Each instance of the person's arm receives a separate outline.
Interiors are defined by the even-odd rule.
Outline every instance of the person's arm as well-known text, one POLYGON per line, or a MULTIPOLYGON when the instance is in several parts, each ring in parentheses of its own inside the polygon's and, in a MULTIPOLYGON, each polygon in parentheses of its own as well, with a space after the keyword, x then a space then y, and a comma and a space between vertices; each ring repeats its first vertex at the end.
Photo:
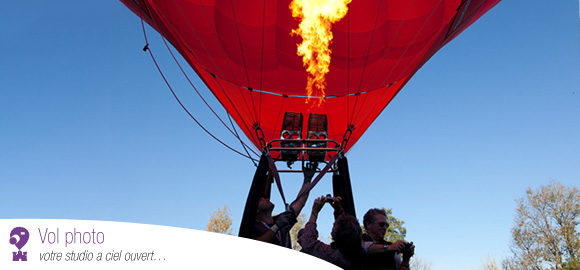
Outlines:
POLYGON ((308 254, 312 254, 316 247, 322 244, 318 239, 318 232, 316 228, 316 223, 318 214, 324 205, 325 199, 324 195, 320 197, 315 199, 312 207, 312 211, 309 220, 305 225, 306 226, 302 229, 302 233, 299 239, 299 242, 302 247, 302 251, 308 254))
POLYGON ((406 242, 402 241, 398 241, 390 245, 379 244, 375 244, 371 242, 363 242, 363 247, 368 255, 372 255, 381 253, 386 252, 393 252, 393 256, 395 256, 396 265, 396 269, 401 270, 409 270, 409 261, 414 251, 414 247, 411 241, 410 246, 411 248, 407 247, 406 242), (403 260, 401 263, 400 253, 403 253, 403 260))
POLYGON ((311 222, 307 222, 304 227, 301 231, 299 239, 299 243, 302 248, 301 252, 312 255, 325 244, 318 240, 318 232, 316 227, 316 223, 311 222))
POLYGON ((378 244, 374 244, 370 245, 366 251, 368 255, 370 255, 391 251, 399 252, 403 252, 403 251, 405 247, 405 243, 402 241, 398 241, 390 245, 378 244))
POLYGON ((318 215, 318 214, 324 205, 325 201, 326 203, 326 198, 325 196, 321 196, 318 198, 316 198, 313 204, 312 211, 310 217, 309 222, 316 223, 318 215))
POLYGON ((410 266, 409 261, 406 261, 404 259, 399 268, 399 270, 410 270, 410 266))
POLYGON ((257 240, 270 243, 271 241, 275 236, 277 234, 271 229, 270 229, 265 232, 265 233, 255 239, 257 240))
POLYGON ((269 242, 275 237, 277 232, 282 228, 288 225, 290 220, 290 215, 286 213, 283 213, 277 216, 279 217, 276 219, 276 223, 268 230, 264 233, 255 239, 261 241, 265 242, 269 242))
POLYGON ((306 191, 309 186, 312 179, 316 171, 318 164, 316 163, 307 163, 303 170, 304 178, 303 184, 299 192, 298 193, 296 200, 293 201, 290 206, 293 210, 295 215, 297 216, 299 215, 307 200, 309 195, 309 191, 301 197, 297 197, 301 194, 305 191, 306 191))
POLYGON ((414 255, 414 251, 415 247, 413 243, 414 242, 409 242, 404 252, 403 253, 403 260, 400 267, 400 270, 409 270, 410 258, 414 255))

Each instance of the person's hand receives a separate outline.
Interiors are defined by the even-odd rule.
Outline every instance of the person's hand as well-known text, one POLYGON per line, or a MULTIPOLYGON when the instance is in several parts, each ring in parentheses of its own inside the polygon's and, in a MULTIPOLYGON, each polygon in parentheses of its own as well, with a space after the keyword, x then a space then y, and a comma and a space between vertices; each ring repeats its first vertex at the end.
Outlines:
POLYGON ((414 255, 414 251, 415 247, 413 243, 414 242, 407 242, 405 246, 405 250, 403 253, 403 260, 407 261, 414 255))
POLYGON ((306 163, 304 168, 303 169, 304 178, 304 182, 310 182, 314 175, 318 167, 318 163, 316 162, 309 162, 307 163, 306 163))
POLYGON ((320 196, 320 197, 315 199, 313 205, 312 209, 312 213, 317 215, 320 211, 324 205, 326 201, 326 197, 324 196, 320 196))
POLYGON ((392 244, 387 247, 388 252, 389 251, 393 251, 401 253, 404 251, 405 251, 405 242, 400 240, 392 244))
POLYGON ((336 207, 341 208, 341 202, 342 198, 339 196, 334 197, 330 198, 330 201, 328 201, 335 210, 337 209, 338 208, 336 207))
POLYGON ((330 203, 334 210, 334 213, 335 217, 339 216, 339 215, 344 213, 344 211, 341 205, 341 200, 343 199, 339 196, 335 196, 337 197, 332 197, 330 203))
POLYGON ((291 216, 291 212, 287 211, 280 214, 279 215, 274 226, 272 227, 277 229, 276 231, 285 227, 289 225, 291 216))

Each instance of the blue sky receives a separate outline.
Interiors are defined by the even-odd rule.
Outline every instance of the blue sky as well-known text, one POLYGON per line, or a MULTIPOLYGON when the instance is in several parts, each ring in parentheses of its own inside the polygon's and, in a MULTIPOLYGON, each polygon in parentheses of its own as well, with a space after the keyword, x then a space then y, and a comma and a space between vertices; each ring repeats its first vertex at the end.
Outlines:
MULTIPOLYGON (((212 211, 225 204, 231 208, 236 232, 255 167, 251 162, 224 148, 204 133, 183 111, 171 95, 149 56, 141 50, 145 44, 139 19, 118 1, 9 1, 0 12, 0 52, 0 180, 4 188, 0 201, 0 218, 86 219, 156 224, 204 230, 212 211)), ((369 129, 348 155, 358 217, 371 207, 393 208, 394 215, 405 220, 409 239, 415 241, 417 256, 431 262, 434 269, 476 269, 488 254, 500 258, 507 255, 516 199, 522 197, 527 187, 536 188, 556 180, 566 185, 579 185, 580 174, 580 52, 577 1, 532 1, 503 1, 435 55, 412 79, 369 129)), ((176 68, 156 33, 147 28, 151 47, 177 93, 200 120, 216 135, 239 149, 234 139, 203 106, 176 68)), ((284 192, 290 198, 296 194, 301 179, 295 175, 284 176, 284 192)), ((330 178, 325 178, 313 191, 303 213, 309 213, 313 196, 330 192, 330 178)), ((320 227, 322 235, 329 235, 332 211, 323 210, 320 227)), ((281 211, 279 196, 273 193, 276 210, 281 211)), ((212 96, 201 87, 207 98, 212 96)))

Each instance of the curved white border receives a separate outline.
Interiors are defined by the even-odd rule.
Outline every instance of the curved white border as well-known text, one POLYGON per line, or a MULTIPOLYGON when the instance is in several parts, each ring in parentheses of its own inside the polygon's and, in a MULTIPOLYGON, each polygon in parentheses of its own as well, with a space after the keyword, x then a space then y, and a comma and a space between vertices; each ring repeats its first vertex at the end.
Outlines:
POLYGON ((5 269, 175 269, 262 269, 275 270, 318 269, 340 269, 330 263, 296 251, 261 242, 238 237, 189 229, 155 225, 105 221, 33 219, 0 219, 0 241, 0 268, 5 269), (10 233, 14 227, 25 227, 29 232, 30 238, 22 250, 27 252, 28 261, 12 262, 12 253, 18 250, 15 246, 9 243, 10 233), (72 251, 77 259, 81 252, 92 253, 93 257, 91 261, 71 261, 72 251), (41 261, 41 255, 49 255, 62 253, 60 260, 41 261), (125 261, 131 257, 139 256, 146 261, 125 261), (106 261, 106 257, 111 258, 115 252, 118 257, 117 261, 106 261), (97 257, 100 252, 103 260, 97 262, 97 257), (88 239, 98 235, 98 239, 88 239), (85 236, 84 240, 78 238, 85 236))

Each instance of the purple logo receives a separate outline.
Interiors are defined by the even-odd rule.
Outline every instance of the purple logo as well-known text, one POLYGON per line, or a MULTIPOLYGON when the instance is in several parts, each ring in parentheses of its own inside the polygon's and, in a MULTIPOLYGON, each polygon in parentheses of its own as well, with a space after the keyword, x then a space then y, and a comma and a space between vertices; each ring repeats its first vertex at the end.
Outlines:
POLYGON ((11 231, 10 236, 10 244, 14 245, 18 248, 18 252, 12 252, 13 254, 13 260, 11 261, 27 261, 27 252, 22 252, 21 250, 28 241, 29 239, 29 234, 28 230, 22 227, 16 227, 11 231))

